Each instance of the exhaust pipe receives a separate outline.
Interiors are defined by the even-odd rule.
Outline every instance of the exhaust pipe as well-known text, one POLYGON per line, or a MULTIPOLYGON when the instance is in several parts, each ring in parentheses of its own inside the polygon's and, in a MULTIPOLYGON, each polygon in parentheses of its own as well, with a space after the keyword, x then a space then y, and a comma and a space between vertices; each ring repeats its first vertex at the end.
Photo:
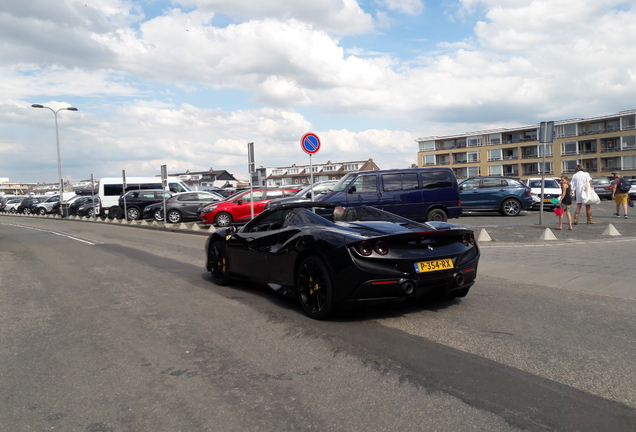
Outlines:
POLYGON ((405 294, 410 295, 414 293, 415 289, 415 284, 411 281, 407 281, 403 283, 402 283, 401 287, 405 294))
POLYGON ((464 278, 463 274, 459 273, 455 275, 454 282, 455 286, 462 286, 464 283, 464 278))

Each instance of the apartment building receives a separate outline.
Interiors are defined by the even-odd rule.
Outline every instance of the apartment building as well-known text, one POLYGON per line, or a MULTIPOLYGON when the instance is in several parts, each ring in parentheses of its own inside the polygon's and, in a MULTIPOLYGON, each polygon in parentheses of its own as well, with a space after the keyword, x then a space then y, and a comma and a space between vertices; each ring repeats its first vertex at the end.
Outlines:
POLYGON ((442 165, 452 168, 458 180, 476 176, 509 176, 523 179, 543 174, 557 176, 574 173, 578 164, 582 164, 592 176, 611 176, 612 172, 619 170, 627 177, 636 178, 636 110, 629 110, 606 116, 555 121, 555 132, 554 143, 542 145, 538 140, 539 125, 507 129, 502 128, 441 137, 435 136, 418 138, 418 167, 442 165))
POLYGON ((306 185, 310 183, 312 170, 313 172, 313 181, 316 182, 328 180, 338 180, 348 173, 358 171, 379 170, 379 167, 373 162, 373 158, 365 161, 333 162, 329 161, 327 163, 307 165, 294 165, 286 167, 266 168, 266 174, 260 176, 265 178, 265 186, 271 187, 275 186, 298 185, 306 185))

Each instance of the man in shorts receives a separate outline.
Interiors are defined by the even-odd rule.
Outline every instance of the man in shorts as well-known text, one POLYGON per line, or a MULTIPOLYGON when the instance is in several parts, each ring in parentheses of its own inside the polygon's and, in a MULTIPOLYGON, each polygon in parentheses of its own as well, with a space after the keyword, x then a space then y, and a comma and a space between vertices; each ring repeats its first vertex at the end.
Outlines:
POLYGON ((624 209, 624 218, 628 220, 628 205, 629 195, 627 192, 623 192, 619 190, 620 180, 623 176, 618 172, 611 173, 615 176, 614 180, 614 184, 612 190, 612 198, 615 199, 616 205, 616 213, 614 213, 614 217, 620 217, 620 206, 622 205, 624 209))

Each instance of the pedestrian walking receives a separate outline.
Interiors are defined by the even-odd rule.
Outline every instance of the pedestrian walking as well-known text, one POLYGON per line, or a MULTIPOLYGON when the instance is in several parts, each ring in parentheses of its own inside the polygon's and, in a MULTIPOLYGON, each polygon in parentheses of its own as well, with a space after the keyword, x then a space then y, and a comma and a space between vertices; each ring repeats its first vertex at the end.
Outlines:
POLYGON ((559 204, 563 211, 558 215, 558 227, 554 228, 557 230, 562 230, 562 225, 564 213, 566 215, 569 227, 568 229, 571 230, 573 229, 572 224, 573 222, 571 213, 572 197, 571 198, 572 189, 567 175, 561 175, 561 185, 562 191, 561 196, 559 199, 559 204))
MULTIPOLYGON (((585 184, 588 184, 592 191, 594 189, 590 175, 584 171, 583 165, 579 164, 576 167, 576 172, 573 176, 571 182, 571 187, 575 194, 576 206, 573 223, 574 225, 578 224, 579 215, 583 204, 583 199, 582 194, 585 184)), ((591 206, 587 204, 585 204, 586 210, 587 224, 593 224, 591 206)))
POLYGON ((629 193, 628 195, 630 184, 625 182, 622 175, 618 172, 611 173, 615 176, 614 180, 614 184, 612 190, 612 199, 614 199, 616 204, 616 213, 614 213, 614 217, 620 217, 620 206, 622 205, 624 209, 624 218, 628 220, 628 209, 629 193))

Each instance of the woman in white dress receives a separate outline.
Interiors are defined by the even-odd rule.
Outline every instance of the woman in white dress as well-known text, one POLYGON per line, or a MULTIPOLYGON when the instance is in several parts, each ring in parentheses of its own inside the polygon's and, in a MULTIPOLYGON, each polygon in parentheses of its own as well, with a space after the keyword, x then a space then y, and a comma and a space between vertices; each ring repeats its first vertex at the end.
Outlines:
MULTIPOLYGON (((576 205, 573 224, 577 226, 580 211, 583 204, 582 199, 582 192, 583 188, 586 183, 593 189, 592 181, 590 175, 584 171, 583 165, 579 164, 576 166, 577 172, 572 177, 571 182, 571 186, 575 193, 576 205)), ((587 224, 595 224, 592 220, 592 213, 590 205, 586 205, 587 224)))

